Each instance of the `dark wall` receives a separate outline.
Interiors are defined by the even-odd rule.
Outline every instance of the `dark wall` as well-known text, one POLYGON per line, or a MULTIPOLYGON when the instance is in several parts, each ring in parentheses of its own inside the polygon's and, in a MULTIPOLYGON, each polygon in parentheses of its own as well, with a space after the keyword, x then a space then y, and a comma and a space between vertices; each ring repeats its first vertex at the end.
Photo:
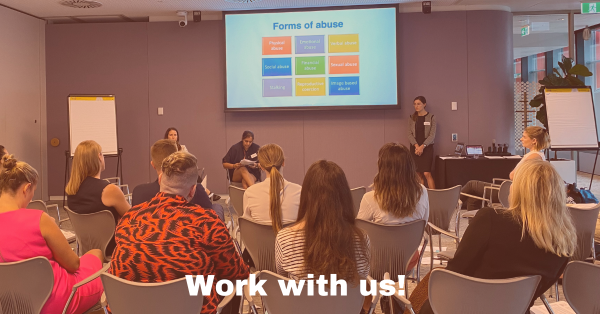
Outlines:
MULTIPOLYGON (((207 170, 209 188, 218 193, 225 193, 225 174, 220 162, 229 147, 239 141, 243 131, 249 129, 255 132, 257 144, 276 143, 282 146, 286 155, 285 177, 292 182, 302 183, 305 172, 313 161, 323 158, 333 160, 342 166, 352 187, 371 184, 376 171, 377 151, 386 142, 395 141, 407 144, 407 118, 414 110, 411 104, 415 96, 422 95, 428 99, 428 110, 437 116, 438 124, 435 147, 437 154, 453 153, 455 144, 450 141, 452 133, 457 133, 461 142, 488 145, 494 137, 498 141, 511 143, 512 129, 512 14, 502 11, 471 11, 467 12, 437 12, 433 14, 409 13, 399 15, 398 37, 400 45, 398 60, 400 65, 399 90, 400 110, 382 110, 224 113, 224 21, 193 23, 182 29, 174 22, 152 23, 48 25, 46 29, 48 109, 48 138, 58 137, 62 142, 59 147, 48 147, 48 161, 50 172, 50 195, 62 195, 65 156, 68 141, 67 94, 115 94, 117 98, 119 142, 124 149, 124 179, 131 186, 157 178, 149 163, 149 146, 163 136, 166 128, 173 126, 179 129, 182 141, 207 170), (451 101, 458 101, 458 111, 451 111, 451 101), (157 107, 164 107, 164 116, 157 116, 157 107)), ((115 164, 108 164, 105 176, 114 176, 115 164)))

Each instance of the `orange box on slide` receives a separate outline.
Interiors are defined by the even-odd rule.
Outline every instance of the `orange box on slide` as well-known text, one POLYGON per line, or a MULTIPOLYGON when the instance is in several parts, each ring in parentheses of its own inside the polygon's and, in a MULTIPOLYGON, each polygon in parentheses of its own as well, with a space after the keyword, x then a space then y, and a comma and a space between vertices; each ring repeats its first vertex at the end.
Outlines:
POLYGON ((284 36, 282 37, 262 37, 262 47, 263 55, 274 55, 287 54, 291 54, 292 50, 292 44, 291 46, 292 36, 284 36))
POLYGON ((329 74, 359 74, 359 55, 351 55, 349 56, 329 56, 329 74))

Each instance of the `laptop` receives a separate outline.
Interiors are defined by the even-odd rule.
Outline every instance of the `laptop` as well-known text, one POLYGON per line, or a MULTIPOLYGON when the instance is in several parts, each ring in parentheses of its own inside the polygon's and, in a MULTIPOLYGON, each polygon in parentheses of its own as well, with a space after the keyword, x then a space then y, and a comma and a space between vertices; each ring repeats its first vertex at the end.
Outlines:
POLYGON ((468 157, 483 156, 484 154, 482 145, 466 145, 466 154, 468 157))

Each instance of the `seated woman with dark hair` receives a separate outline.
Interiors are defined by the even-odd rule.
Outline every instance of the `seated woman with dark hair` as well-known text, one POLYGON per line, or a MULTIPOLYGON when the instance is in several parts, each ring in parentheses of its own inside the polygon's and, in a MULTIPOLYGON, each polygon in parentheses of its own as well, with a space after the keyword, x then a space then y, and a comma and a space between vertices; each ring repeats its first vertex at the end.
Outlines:
POLYGON ((242 160, 257 162, 258 158, 258 151, 260 146, 253 142, 254 140, 254 134, 250 131, 243 131, 242 140, 231 147, 222 161, 224 169, 228 169, 229 178, 231 182, 241 182, 244 189, 245 189, 251 186, 261 179, 261 175, 258 163, 251 165, 241 165, 242 160))
MULTIPOLYGON (((577 245, 576 230, 565 204, 565 189, 562 179, 551 164, 540 160, 527 160, 516 169, 510 195, 510 208, 506 210, 487 208, 481 209, 475 216, 466 230, 453 259, 448 262, 447 269, 468 276, 484 279, 504 279, 523 276, 541 275, 541 279, 536 290, 531 304, 556 282, 565 268, 577 245)), ((422 296, 426 294, 427 280, 422 280, 409 299, 416 305, 423 302, 422 296)), ((429 314, 433 312, 427 299, 420 310, 420 314, 429 314)))
MULTIPOLYGON (((48 259, 52 268, 54 278, 52 292, 41 310, 42 314, 62 313, 74 285, 82 281, 102 268, 103 257, 101 251, 97 249, 91 250, 81 257, 77 256, 70 246, 65 237, 53 219, 43 211, 26 208, 33 197, 38 180, 38 174, 36 170, 26 163, 15 160, 12 156, 6 154, 3 158, 3 167, 0 172, 0 263, 16 262, 36 257, 44 257, 48 259)), ((71 314, 84 312, 96 304, 101 298, 103 288, 99 277, 92 281, 79 287, 71 300, 67 313, 71 314)))
MULTIPOLYGON (((315 279, 322 275, 328 278, 333 274, 337 274, 338 278, 346 280, 349 285, 358 284, 360 279, 368 277, 370 270, 370 243, 367 234, 356 226, 355 222, 351 192, 343 170, 334 162, 322 160, 314 163, 308 170, 304 179, 301 192, 298 216, 298 222, 294 225, 281 229, 277 235, 275 249, 277 273, 295 280, 308 279, 307 274, 313 274, 315 279)), ((362 309, 368 309, 368 300, 362 309)))

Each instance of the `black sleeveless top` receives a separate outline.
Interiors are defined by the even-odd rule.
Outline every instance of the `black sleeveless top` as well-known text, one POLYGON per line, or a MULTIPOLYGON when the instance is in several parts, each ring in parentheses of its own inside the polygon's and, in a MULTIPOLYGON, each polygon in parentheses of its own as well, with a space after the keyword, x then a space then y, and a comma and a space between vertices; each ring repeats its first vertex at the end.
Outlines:
POLYGON ((67 195, 67 205, 71 211, 81 214, 87 214, 99 212, 105 210, 111 211, 117 223, 119 219, 119 215, 115 208, 106 206, 102 202, 102 193, 105 187, 111 183, 104 180, 91 177, 87 177, 81 184, 76 195, 67 195))

